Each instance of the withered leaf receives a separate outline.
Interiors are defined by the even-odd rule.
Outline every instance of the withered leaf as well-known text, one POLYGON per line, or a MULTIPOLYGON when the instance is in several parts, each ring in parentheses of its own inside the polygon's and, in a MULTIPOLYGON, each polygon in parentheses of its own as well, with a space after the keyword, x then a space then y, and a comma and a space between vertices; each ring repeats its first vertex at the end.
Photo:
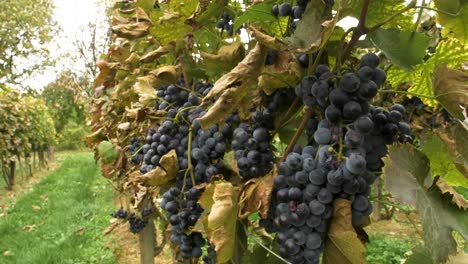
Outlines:
POLYGON ((200 55, 206 60, 207 66, 212 68, 216 67, 224 71, 230 70, 240 62, 244 58, 245 54, 245 49, 242 42, 233 42, 232 44, 223 46, 218 50, 217 54, 213 54, 201 51, 200 55))
POLYGON ((288 52, 283 52, 278 52, 278 57, 274 65, 264 67, 264 70, 259 78, 258 85, 260 89, 261 89, 268 95, 272 94, 276 89, 291 86, 299 81, 301 77, 301 69, 299 64, 297 60, 293 54, 288 52))
POLYGON ((434 75, 433 85, 434 93, 441 104, 451 115, 461 120, 464 120, 464 117, 462 109, 460 106, 468 106, 468 74, 454 69, 449 69, 446 64, 440 64, 436 69, 434 75))
POLYGON ((245 219, 251 214, 258 211, 262 218, 266 219, 268 214, 275 176, 277 175, 276 167, 266 175, 264 177, 251 179, 245 183, 241 191, 240 202, 239 219, 245 219))
POLYGON ((330 264, 339 263, 345 264, 349 263, 352 264, 367 263, 366 258, 366 248, 359 239, 352 225, 351 221, 352 217, 351 212, 351 201, 343 199, 336 199, 334 202, 333 218, 332 218, 328 234, 328 238, 325 245, 325 249, 323 257, 323 264, 330 264))
POLYGON ((227 115, 235 111, 242 104, 247 104, 252 97, 251 96, 257 87, 257 80, 263 66, 266 53, 266 48, 258 42, 253 50, 230 72, 221 77, 214 85, 213 89, 211 90, 203 100, 203 105, 209 102, 214 98, 219 97, 204 116, 198 119, 201 126, 205 129, 222 120, 227 115))
POLYGON ((177 172, 179 168, 178 164, 176 151, 173 149, 163 156, 160 161, 161 165, 143 175, 140 180, 151 186, 161 186, 166 184, 175 178, 177 172))
POLYGON ((114 16, 111 27, 113 32, 118 36, 124 38, 132 40, 147 35, 152 24, 150 19, 143 9, 138 6, 135 10, 135 15, 129 19, 119 16, 114 16))
POLYGON ((179 12, 175 12, 170 10, 165 10, 163 16, 162 15, 159 19, 159 23, 161 23, 169 21, 181 17, 180 13, 179 12))
POLYGON ((227 263, 233 256, 236 239, 235 238, 237 220, 239 189, 228 182, 221 182, 216 184, 213 195, 213 199, 214 203, 208 216, 208 226, 207 230, 210 241, 214 246, 217 256, 217 261, 220 263, 227 263))
POLYGON ((166 54, 169 52, 168 49, 162 46, 161 46, 157 48, 157 49, 146 54, 140 58, 140 62, 143 63, 148 63, 152 62, 157 59, 166 54))
POLYGON ((442 194, 447 194, 451 196, 452 198, 452 202, 458 206, 458 208, 466 210, 467 208, 468 210, 468 200, 466 199, 456 191, 449 185, 446 183, 442 177, 436 177, 434 180, 435 184, 440 190, 442 194))

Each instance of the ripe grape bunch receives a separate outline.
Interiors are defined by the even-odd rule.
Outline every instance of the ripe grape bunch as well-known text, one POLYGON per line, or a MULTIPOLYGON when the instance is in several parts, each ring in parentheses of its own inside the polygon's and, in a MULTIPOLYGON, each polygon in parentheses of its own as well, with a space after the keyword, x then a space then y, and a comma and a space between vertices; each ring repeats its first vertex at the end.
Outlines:
POLYGON ((383 165, 381 159, 387 152, 387 145, 397 141, 410 143, 414 137, 409 126, 406 111, 402 105, 396 104, 387 109, 371 105, 369 101, 377 94, 378 89, 384 82, 386 77, 385 72, 378 68, 379 58, 370 52, 362 57, 360 68, 357 72, 347 72, 337 79, 326 65, 319 65, 313 75, 306 76, 296 88, 296 93, 315 114, 307 126, 307 132, 311 136, 309 144, 302 149, 297 145, 279 166, 279 175, 275 178, 273 194, 268 218, 261 221, 268 232, 277 232, 276 239, 282 256, 292 263, 319 263, 319 258, 324 246, 328 227, 333 211, 333 201, 338 198, 352 200, 352 223, 356 226, 361 225, 366 216, 370 215, 373 209, 368 199, 371 185, 377 177, 374 172, 379 172, 383 165))
POLYGON ((162 158, 171 151, 175 150, 179 168, 176 177, 175 185, 163 194, 161 208, 166 212, 166 216, 171 225, 171 242, 180 247, 181 256, 186 259, 193 258, 198 258, 202 256, 202 248, 206 243, 205 239, 201 233, 193 232, 186 234, 190 227, 195 224, 203 211, 202 207, 198 204, 198 200, 203 190, 194 187, 201 184, 211 182, 211 178, 224 169, 223 158, 226 151, 226 145, 231 141, 232 127, 238 125, 239 119, 237 115, 228 116, 223 124, 215 124, 203 131, 196 118, 202 117, 205 113, 199 105, 202 97, 210 91, 212 84, 197 82, 193 85, 193 89, 185 87, 184 81, 180 80, 173 84, 157 89, 157 94, 160 99, 154 109, 166 113, 157 129, 149 128, 146 143, 141 150, 144 156, 140 169, 142 175, 150 172, 159 166, 162 158))
MULTIPOLYGON (((233 32, 234 26, 233 21, 233 17, 228 14, 224 13, 226 14, 223 14, 217 24, 217 28, 225 31, 229 37, 232 37, 234 34, 234 30, 233 32)), ((239 29, 235 32, 238 34, 240 34, 240 29, 239 29)))
POLYGON ((271 135, 274 129, 274 117, 282 110, 281 107, 287 106, 294 100, 294 95, 288 90, 279 90, 269 96, 264 96, 263 101, 263 109, 256 110, 252 115, 250 123, 245 122, 240 124, 234 131, 231 146, 234 151, 234 156, 236 160, 240 175, 246 179, 262 176, 269 172, 273 167, 275 157, 270 145, 271 139, 271 135))

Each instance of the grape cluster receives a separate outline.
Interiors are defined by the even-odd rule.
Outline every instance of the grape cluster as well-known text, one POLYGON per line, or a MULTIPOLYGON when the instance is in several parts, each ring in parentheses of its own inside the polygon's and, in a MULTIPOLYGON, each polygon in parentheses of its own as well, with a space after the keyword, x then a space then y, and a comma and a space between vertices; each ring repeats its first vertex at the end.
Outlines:
POLYGON ((274 129, 274 117, 284 106, 288 106, 290 102, 294 99, 294 94, 288 89, 284 90, 279 90, 268 96, 264 96, 263 101, 263 110, 255 111, 252 115, 252 123, 242 123, 234 131, 231 146, 234 151, 234 156, 236 160, 240 175, 247 179, 264 175, 272 169, 275 157, 270 145, 271 139, 271 133, 274 129))
POLYGON ((144 174, 156 168, 159 164, 161 158, 171 150, 176 150, 180 169, 185 171, 188 167, 188 148, 190 124, 183 122, 191 118, 194 112, 201 112, 198 110, 191 112, 186 110, 201 103, 199 95, 206 95, 211 89, 213 85, 200 82, 195 83, 195 92, 188 92, 187 89, 182 87, 183 81, 179 80, 176 84, 172 84, 158 89, 157 96, 164 100, 156 105, 156 109, 166 111, 166 120, 161 124, 157 130, 149 129, 146 139, 146 144, 142 147, 143 155, 143 162, 139 170, 144 174))
POLYGON ((317 154, 317 147, 307 146, 302 149, 297 145, 294 151, 289 153, 285 161, 279 165, 279 173, 275 178, 273 195, 269 219, 261 221, 261 225, 265 227, 268 232, 277 232, 276 239, 281 255, 292 263, 319 263, 319 258, 324 246, 324 243, 327 232, 329 221, 332 215, 332 204, 334 196, 327 188, 327 172, 325 168, 321 166, 315 158, 317 154))
POLYGON ((188 190, 184 195, 178 187, 171 187, 168 191, 164 193, 161 204, 161 208, 166 211, 166 216, 171 225, 171 234, 170 239, 173 244, 180 246, 182 258, 199 258, 202 254, 201 246, 202 248, 205 244, 205 240, 200 233, 192 232, 189 236, 183 232, 195 224, 203 211, 202 207, 197 202, 201 194, 201 191, 193 187, 188 190))
POLYGON ((273 6, 271 11, 274 16, 289 16, 293 18, 294 19, 301 19, 304 12, 308 3, 311 1, 309 0, 298 0, 296 6, 292 7, 290 3, 286 2, 283 3, 279 5, 275 5, 273 6))
MULTIPOLYGON (((228 36, 232 37, 234 33, 233 30, 233 25, 234 27, 233 21, 233 17, 228 14, 224 13, 226 14, 223 14, 217 24, 217 28, 226 31, 228 36)), ((238 29, 236 33, 239 34, 240 34, 240 29, 238 29)))
POLYGON ((140 169, 142 173, 146 173, 160 165, 159 163, 162 156, 172 150, 176 151, 179 167, 175 185, 163 194, 161 208, 166 212, 166 216, 171 225, 171 242, 180 247, 182 258, 198 258, 203 254, 201 249, 206 241, 200 233, 193 232, 189 235, 185 234, 198 220, 203 211, 202 207, 198 204, 198 200, 203 190, 198 189, 193 186, 209 182, 213 176, 220 173, 224 166, 222 161, 228 144, 231 140, 233 127, 238 126, 239 118, 236 114, 225 118, 223 125, 215 124, 204 131, 196 120, 204 115, 205 111, 199 106, 202 96, 206 95, 213 85, 197 82, 193 91, 188 92, 181 81, 176 85, 169 85, 158 90, 158 97, 162 98, 156 109, 166 111, 166 117, 157 130, 149 129, 147 137, 147 144, 143 145, 144 160, 140 169))
POLYGON ((138 151, 140 150, 142 146, 141 142, 137 139, 135 138, 131 138, 130 140, 130 144, 128 147, 129 152, 130 150, 131 158, 131 162, 136 165, 140 164, 143 160, 144 156, 145 155, 138 151))
POLYGON ((133 215, 129 218, 130 230, 131 232, 135 234, 136 234, 142 231, 146 225, 146 221, 134 215, 133 215))
POLYGON ((118 211, 111 213, 111 216, 118 219, 124 219, 126 218, 128 214, 127 211, 122 208, 121 207, 118 211))
POLYGON ((203 263, 206 264, 216 264, 216 253, 213 245, 208 243, 207 254, 208 252, 207 256, 204 256, 203 259, 203 263))
POLYGON ((360 68, 357 72, 346 72, 338 81, 326 65, 319 65, 314 74, 305 77, 295 90, 296 95, 300 96, 305 104, 321 116, 311 118, 307 124, 306 130, 311 139, 309 143, 301 152, 297 146, 279 167, 279 174, 275 179, 273 197, 268 219, 261 221, 268 232, 278 232, 276 238, 283 256, 294 263, 318 263, 318 259, 327 230, 328 220, 332 215, 332 202, 338 198, 352 200, 352 223, 357 226, 374 210, 368 199, 370 187, 377 177, 373 172, 381 170, 382 164, 381 158, 387 153, 387 145, 396 141, 403 142, 411 142, 414 137, 409 126, 406 111, 402 105, 396 104, 387 109, 373 106, 368 102, 377 94, 377 90, 385 81, 385 72, 378 68, 379 58, 370 52, 362 57, 360 68), (307 245, 309 235, 314 237, 316 249, 307 245), (297 215, 298 209, 301 215, 297 215))

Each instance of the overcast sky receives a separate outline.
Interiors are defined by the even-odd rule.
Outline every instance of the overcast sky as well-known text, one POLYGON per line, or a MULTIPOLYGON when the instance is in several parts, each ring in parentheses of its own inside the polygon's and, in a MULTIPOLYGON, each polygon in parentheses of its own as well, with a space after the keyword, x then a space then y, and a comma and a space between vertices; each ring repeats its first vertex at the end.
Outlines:
POLYGON ((69 59, 59 59, 64 55, 71 53, 77 53, 76 48, 73 43, 78 38, 85 39, 89 39, 89 35, 83 29, 87 26, 89 22, 102 22, 105 18, 105 11, 103 5, 98 5, 99 0, 54 0, 56 8, 54 11, 54 19, 61 28, 53 42, 48 45, 52 58, 58 59, 56 65, 45 70, 44 73, 36 74, 22 84, 25 86, 29 86, 35 89, 40 89, 50 82, 54 81, 58 73, 63 69, 76 69, 80 71, 84 69, 84 64, 78 60, 73 61, 69 59))

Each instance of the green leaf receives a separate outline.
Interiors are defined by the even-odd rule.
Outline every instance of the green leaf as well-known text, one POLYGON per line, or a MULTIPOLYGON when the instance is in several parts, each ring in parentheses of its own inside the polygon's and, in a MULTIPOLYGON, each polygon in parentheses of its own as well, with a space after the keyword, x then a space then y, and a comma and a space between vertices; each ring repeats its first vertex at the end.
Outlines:
POLYGON ((426 248, 423 246, 418 246, 412 249, 412 253, 409 258, 405 261, 405 264, 432 264, 433 262, 431 258, 430 253, 427 248, 426 248))
POLYGON ((468 2, 464 1, 456 0, 434 0, 435 7, 440 10, 447 12, 454 15, 445 14, 441 12, 436 13, 437 22, 443 26, 442 36, 456 38, 463 44, 465 44, 468 37, 468 2))
POLYGON ((422 143, 422 147, 421 151, 429 158, 430 162, 430 166, 431 172, 434 177, 438 175, 442 177, 447 182, 451 185, 458 186, 468 186, 468 180, 457 169, 454 163, 452 162, 451 157, 444 142, 440 138, 438 135, 433 135, 432 137, 425 139, 422 143))
POLYGON ((259 245, 255 245, 253 250, 251 251, 247 250, 244 255, 241 263, 247 263, 258 264, 262 263, 275 264, 282 264, 286 263, 284 262, 280 259, 272 254, 261 246, 259 245))
POLYGON ((266 1, 262 3, 257 4, 250 8, 245 11, 246 12, 234 20, 234 33, 244 24, 252 23, 253 24, 260 24, 260 25, 273 23, 277 24, 277 18, 273 15, 271 11, 272 7, 275 3, 274 1, 266 1))
MULTIPOLYGON (((367 14, 366 19, 366 26, 371 27, 381 22, 385 19, 393 15, 405 7, 405 0, 381 0, 375 1, 369 1, 369 5, 367 14)), ((340 17, 352 16, 359 19, 360 14, 363 2, 363 0, 340 0, 337 4, 337 6, 340 6, 342 10, 340 17)), ((412 12, 408 12, 399 16, 383 26, 385 28, 397 27, 405 29, 411 28, 413 24, 413 17, 414 11, 412 12)))
MULTIPOLYGON (((295 134, 299 126, 303 119, 301 115, 298 115, 295 117, 284 126, 283 126, 278 130, 278 134, 280 139, 283 143, 287 144, 291 141, 295 134)), ((304 130, 300 136, 298 141, 296 143, 304 147, 307 143, 308 139, 306 134, 304 130)), ((285 125, 283 124, 277 124, 280 125, 285 125)))
POLYGON ((445 262, 450 254, 456 253, 457 249, 457 244, 452 234, 452 231, 457 231, 463 236, 465 240, 468 239, 468 221, 466 221, 466 211, 461 210, 448 199, 448 196, 443 195, 436 185, 432 184, 432 178, 430 172, 430 163, 428 158, 421 152, 410 145, 394 145, 389 148, 389 154, 383 159, 385 165, 383 169, 383 173, 385 178, 385 187, 397 201, 416 207, 420 215, 424 233, 423 238, 427 249, 433 262, 438 263, 445 262))
MULTIPOLYGON (((410 92, 427 96, 434 96, 432 85, 433 74, 438 64, 446 63, 448 67, 456 68, 461 63, 468 61, 468 54, 462 45, 456 40, 453 39, 440 42, 434 54, 425 62, 415 66, 411 72, 408 72, 398 67, 391 67, 387 72, 387 79, 393 87, 397 87, 403 83, 410 83, 411 85, 410 92)), ((425 98, 421 98, 425 103, 431 106, 435 106, 437 101, 425 98)))
POLYGON ((380 28, 366 36, 376 47, 382 51, 391 62, 408 71, 412 69, 416 65, 422 63, 426 52, 426 49, 431 39, 423 33, 419 33, 407 31, 401 31, 398 29, 386 29, 380 28))
POLYGON ((299 22, 296 29, 293 34, 290 40, 296 47, 303 49, 309 49, 314 46, 318 47, 322 39, 321 37, 322 33, 322 24, 324 20, 322 16, 325 6, 321 0, 312 0, 307 6, 304 12, 303 17, 299 22))
POLYGON ((116 150, 114 146, 111 142, 107 141, 102 141, 98 146, 98 148, 99 154, 104 164, 108 164, 114 161, 119 157, 119 153, 116 150))

